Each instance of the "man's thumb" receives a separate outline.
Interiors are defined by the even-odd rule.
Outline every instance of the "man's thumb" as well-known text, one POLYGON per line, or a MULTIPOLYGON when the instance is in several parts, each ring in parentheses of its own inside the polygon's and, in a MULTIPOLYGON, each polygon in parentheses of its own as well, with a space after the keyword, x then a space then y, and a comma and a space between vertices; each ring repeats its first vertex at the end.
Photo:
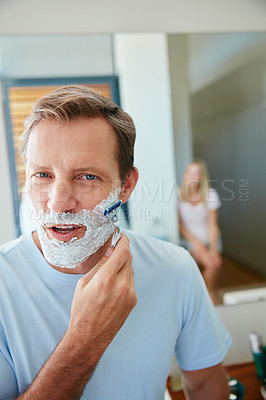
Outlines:
POLYGON ((96 264, 94 268, 97 267, 98 269, 99 270, 106 262, 111 255, 114 249, 112 247, 108 247, 105 254, 100 261, 96 264))
POLYGON ((114 249, 112 247, 108 247, 105 254, 100 260, 88 273, 84 275, 83 280, 84 282, 85 280, 87 284, 101 268, 104 265, 111 255, 114 249))

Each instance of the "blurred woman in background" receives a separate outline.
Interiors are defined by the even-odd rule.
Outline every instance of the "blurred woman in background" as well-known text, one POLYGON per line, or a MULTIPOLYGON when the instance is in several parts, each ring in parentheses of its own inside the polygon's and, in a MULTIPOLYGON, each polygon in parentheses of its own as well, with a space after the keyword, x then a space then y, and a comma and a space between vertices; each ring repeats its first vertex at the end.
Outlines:
POLYGON ((210 295, 214 303, 216 303, 216 294, 218 274, 221 266, 221 241, 218 223, 218 209, 221 205, 220 199, 216 190, 209 187, 209 178, 206 164, 200 160, 194 160, 186 167, 182 184, 178 191, 178 205, 179 227, 181 238, 181 244, 187 248, 200 267, 210 295))

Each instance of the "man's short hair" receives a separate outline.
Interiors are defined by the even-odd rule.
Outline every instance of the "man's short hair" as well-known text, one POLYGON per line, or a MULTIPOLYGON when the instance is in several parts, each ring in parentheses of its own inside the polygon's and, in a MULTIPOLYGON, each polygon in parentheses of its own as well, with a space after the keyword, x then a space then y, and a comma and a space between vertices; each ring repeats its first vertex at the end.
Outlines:
POLYGON ((64 86, 59 88, 37 100, 37 102, 33 105, 31 115, 24 121, 25 129, 21 137, 22 144, 21 149, 22 157, 25 163, 27 158, 27 150, 29 138, 32 131, 41 121, 46 120, 55 119, 59 121, 65 121, 76 120, 80 118, 97 118, 102 117, 110 124, 113 129, 117 139, 117 154, 120 176, 122 183, 134 167, 134 146, 136 134, 135 126, 132 118, 111 100, 101 95, 94 90, 88 87, 80 85, 72 85, 70 86, 64 86))

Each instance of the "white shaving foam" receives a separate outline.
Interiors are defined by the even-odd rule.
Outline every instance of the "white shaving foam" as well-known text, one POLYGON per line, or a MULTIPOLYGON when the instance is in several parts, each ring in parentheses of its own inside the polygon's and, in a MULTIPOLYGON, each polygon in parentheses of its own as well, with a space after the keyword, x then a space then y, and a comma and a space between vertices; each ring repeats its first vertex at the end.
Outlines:
POLYGON ((99 203, 93 210, 88 210, 84 209, 77 213, 57 213, 52 210, 48 214, 42 210, 34 216, 37 227, 37 231, 39 239, 44 256, 49 263, 60 268, 74 268, 81 263, 85 261, 101 247, 103 246, 113 233, 114 227, 109 217, 103 215, 104 209, 114 202, 118 201, 119 197, 120 189, 116 189, 109 194, 108 198, 99 203), (67 242, 60 241, 56 239, 49 240, 43 227, 48 224, 57 225, 61 224, 66 225, 82 225, 86 227, 86 231, 83 237, 79 239, 73 238, 67 242))

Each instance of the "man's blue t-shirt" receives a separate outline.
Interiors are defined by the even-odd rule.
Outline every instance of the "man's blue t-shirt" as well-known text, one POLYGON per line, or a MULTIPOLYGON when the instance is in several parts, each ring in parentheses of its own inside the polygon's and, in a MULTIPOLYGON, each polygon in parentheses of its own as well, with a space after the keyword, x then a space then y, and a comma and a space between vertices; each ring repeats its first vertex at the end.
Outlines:
MULTIPOLYGON (((230 345, 231 340, 210 300, 200 272, 190 255, 183 249, 172 244, 127 232, 129 238, 133 260, 135 289, 138 302, 123 326, 104 353, 86 387, 82 396, 83 400, 162 400, 173 354, 175 352, 180 367, 185 370, 195 370, 209 367, 222 361, 230 345)), ((77 281, 82 275, 62 273, 51 267, 45 260, 35 244, 30 234, 2 246, 0 252, 0 400, 14 399, 31 384, 39 370, 51 354, 63 336, 68 326, 72 301, 77 281)))

